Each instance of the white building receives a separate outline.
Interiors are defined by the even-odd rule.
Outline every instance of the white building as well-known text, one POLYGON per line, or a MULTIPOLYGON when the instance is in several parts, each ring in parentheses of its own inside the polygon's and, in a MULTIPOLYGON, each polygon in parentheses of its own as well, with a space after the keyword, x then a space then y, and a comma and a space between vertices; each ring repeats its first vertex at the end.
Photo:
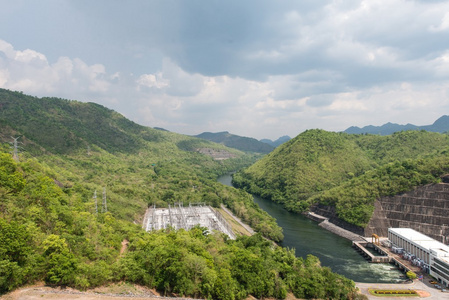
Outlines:
POLYGON ((419 262, 425 271, 435 278, 445 286, 449 286, 449 247, 440 242, 433 239, 421 233, 409 228, 388 228, 388 237, 393 247, 402 248, 407 256, 419 262))

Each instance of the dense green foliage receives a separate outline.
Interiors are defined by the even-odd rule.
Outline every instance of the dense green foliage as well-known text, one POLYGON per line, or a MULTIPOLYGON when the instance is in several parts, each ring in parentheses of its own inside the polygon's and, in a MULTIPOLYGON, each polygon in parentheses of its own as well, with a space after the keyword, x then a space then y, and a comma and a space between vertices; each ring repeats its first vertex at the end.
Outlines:
POLYGON ((292 291, 298 298, 328 298, 341 299, 347 297, 353 290, 353 283, 339 275, 333 273, 327 268, 321 268, 316 257, 310 256, 305 260, 301 258, 296 258, 293 251, 274 246, 259 235, 248 237, 241 237, 234 241, 224 239, 218 235, 204 235, 200 227, 187 232, 171 232, 167 235, 163 232, 157 232, 140 236, 131 243, 132 252, 122 260, 121 272, 125 278, 144 284, 149 282, 156 287, 180 294, 196 295, 203 295, 211 299, 241 299, 250 294, 258 298, 266 297, 285 298, 288 291, 292 291))
POLYGON ((21 134, 36 142, 47 151, 54 153, 66 153, 71 152, 75 149, 85 148, 90 144, 94 144, 110 152, 123 151, 135 151, 144 145, 135 135, 139 135, 150 141, 157 141, 163 139, 159 131, 150 128, 146 129, 124 118, 115 112, 97 104, 51 98, 43 98, 31 97, 18 92, 11 92, 0 88, 0 124, 4 127, 10 127, 21 134))
POLYGON ((101 106, 57 99, 42 99, 26 96, 20 93, 0 90, 0 136, 20 135, 26 151, 20 154, 20 162, 12 161, 9 146, 0 144, 0 294, 27 283, 43 280, 50 285, 71 286, 83 289, 123 280, 156 288, 166 293, 206 297, 212 299, 241 299, 250 294, 261 297, 270 296, 282 298, 289 292, 304 298, 346 298, 354 289, 354 283, 321 267, 316 258, 298 259, 291 250, 280 248, 262 238, 261 235, 276 241, 283 240, 282 231, 271 217, 257 206, 246 192, 216 183, 217 176, 238 169, 255 161, 259 156, 245 153, 203 140, 140 126, 101 106), (260 233, 252 237, 241 237, 233 241, 218 233, 204 235, 205 228, 196 228, 188 232, 171 230, 151 233, 144 232, 139 225, 148 205, 166 206, 175 202, 188 203, 204 202, 216 207, 223 203, 260 233), (229 151, 235 158, 219 161, 195 151, 200 147, 229 151), (108 212, 102 212, 101 196, 102 188, 106 187, 108 212), (98 191, 98 212, 96 212, 93 196, 94 191, 98 191), (129 240, 129 247, 121 255, 122 243, 129 240))
POLYGON ((438 182, 440 176, 449 171, 447 148, 449 144, 449 137, 443 134, 420 131, 411 131, 396 133, 390 136, 362 135, 353 135, 315 130, 309 130, 281 146, 250 167, 234 175, 233 182, 238 186, 243 187, 250 192, 283 204, 287 209, 298 212, 306 211, 312 205, 317 203, 336 206, 338 216, 349 223, 363 227, 368 223, 374 209, 374 200, 380 196, 397 194, 424 184, 438 182))
POLYGON ((217 194, 227 194, 226 201, 233 204, 230 208, 240 209, 239 215, 249 222, 255 224, 265 224, 259 229, 266 236, 278 241, 283 239, 281 230, 270 216, 247 199, 247 195, 215 182, 217 176, 253 163, 259 156, 255 154, 247 154, 224 146, 200 139, 153 129, 135 124, 113 111, 96 104, 50 98, 36 98, 19 93, 0 89, 0 134, 5 142, 10 140, 10 135, 22 135, 21 140, 26 151, 24 155, 34 155, 45 167, 45 175, 60 182, 73 194, 81 194, 93 210, 92 196, 96 189, 100 196, 104 186, 107 190, 108 200, 108 209, 119 219, 134 221, 142 217, 145 209, 150 205, 166 206, 175 202, 188 203, 205 202, 217 207, 224 201, 217 194), (235 158, 222 161, 216 161, 209 157, 196 152, 197 148, 208 148, 231 152, 235 158))
MULTIPOLYGON (((92 203, 83 196, 83 186, 62 189, 45 174, 46 169, 32 158, 19 163, 14 162, 9 154, 1 153, 0 206, 0 292, 5 292, 26 283, 43 280, 50 285, 67 285, 83 289, 121 280, 156 288, 167 293, 206 297, 210 299, 242 299, 251 294, 257 297, 269 297, 284 298, 288 292, 292 292, 299 298, 345 298, 354 291, 353 282, 320 266, 318 260, 311 256, 305 260, 295 257, 294 252, 274 245, 259 235, 228 240, 225 235, 217 233, 206 236, 206 229, 197 227, 187 232, 183 230, 175 231, 171 230, 147 233, 133 223, 115 218, 113 213, 96 213, 92 209, 92 203), (125 254, 120 256, 121 242, 126 239, 131 242, 125 254)), ((231 201, 245 209, 230 193, 231 188, 222 191, 225 201, 231 201)))

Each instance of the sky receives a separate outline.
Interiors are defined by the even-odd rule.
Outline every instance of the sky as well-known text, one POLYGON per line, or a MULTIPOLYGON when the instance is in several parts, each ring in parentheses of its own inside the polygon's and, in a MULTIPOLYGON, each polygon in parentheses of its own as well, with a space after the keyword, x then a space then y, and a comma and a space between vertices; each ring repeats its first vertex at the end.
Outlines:
POLYGON ((225 131, 247 137, 276 139, 284 135, 295 136, 308 129, 317 128, 333 131, 342 131, 351 126, 381 125, 388 122, 402 124, 429 125, 442 115, 449 114, 449 1, 427 0, 305 0, 299 1, 269 0, 132 0, 128 1, 110 0, 0 0, 0 87, 39 97, 49 96, 101 104, 142 125, 161 128, 188 135, 225 131))

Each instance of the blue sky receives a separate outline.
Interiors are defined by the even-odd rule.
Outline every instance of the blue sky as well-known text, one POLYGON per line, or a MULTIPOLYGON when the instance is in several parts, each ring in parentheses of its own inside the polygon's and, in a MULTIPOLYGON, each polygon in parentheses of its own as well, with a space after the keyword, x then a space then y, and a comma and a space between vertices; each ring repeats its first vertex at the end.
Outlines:
POLYGON ((186 134, 226 131, 243 136, 274 139, 287 134, 293 137, 310 127, 340 132, 350 126, 380 125, 390 121, 401 124, 427 125, 449 111, 449 1, 421 0, 376 0, 362 1, 348 0, 258 1, 170 0, 159 1, 145 0, 124 1, 100 0, 93 1, 77 0, 0 0, 0 87, 38 96, 51 96, 98 103, 115 110, 140 124, 186 134))

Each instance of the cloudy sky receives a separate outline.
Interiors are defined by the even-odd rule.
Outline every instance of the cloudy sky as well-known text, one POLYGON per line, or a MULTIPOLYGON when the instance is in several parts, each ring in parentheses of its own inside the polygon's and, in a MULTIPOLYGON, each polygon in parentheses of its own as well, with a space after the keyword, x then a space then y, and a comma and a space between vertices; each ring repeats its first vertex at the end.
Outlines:
POLYGON ((304 0, 300 1, 232 0, 134 0, 130 1, 108 0, 0 0, 0 87, 37 96, 51 96, 99 103, 117 111, 140 124, 186 134, 226 131, 245 136, 275 139, 286 134, 293 137, 307 129, 318 128, 340 132, 350 126, 381 125, 387 122, 422 125, 432 124, 440 115, 449 114, 449 1, 427 0, 304 0))

